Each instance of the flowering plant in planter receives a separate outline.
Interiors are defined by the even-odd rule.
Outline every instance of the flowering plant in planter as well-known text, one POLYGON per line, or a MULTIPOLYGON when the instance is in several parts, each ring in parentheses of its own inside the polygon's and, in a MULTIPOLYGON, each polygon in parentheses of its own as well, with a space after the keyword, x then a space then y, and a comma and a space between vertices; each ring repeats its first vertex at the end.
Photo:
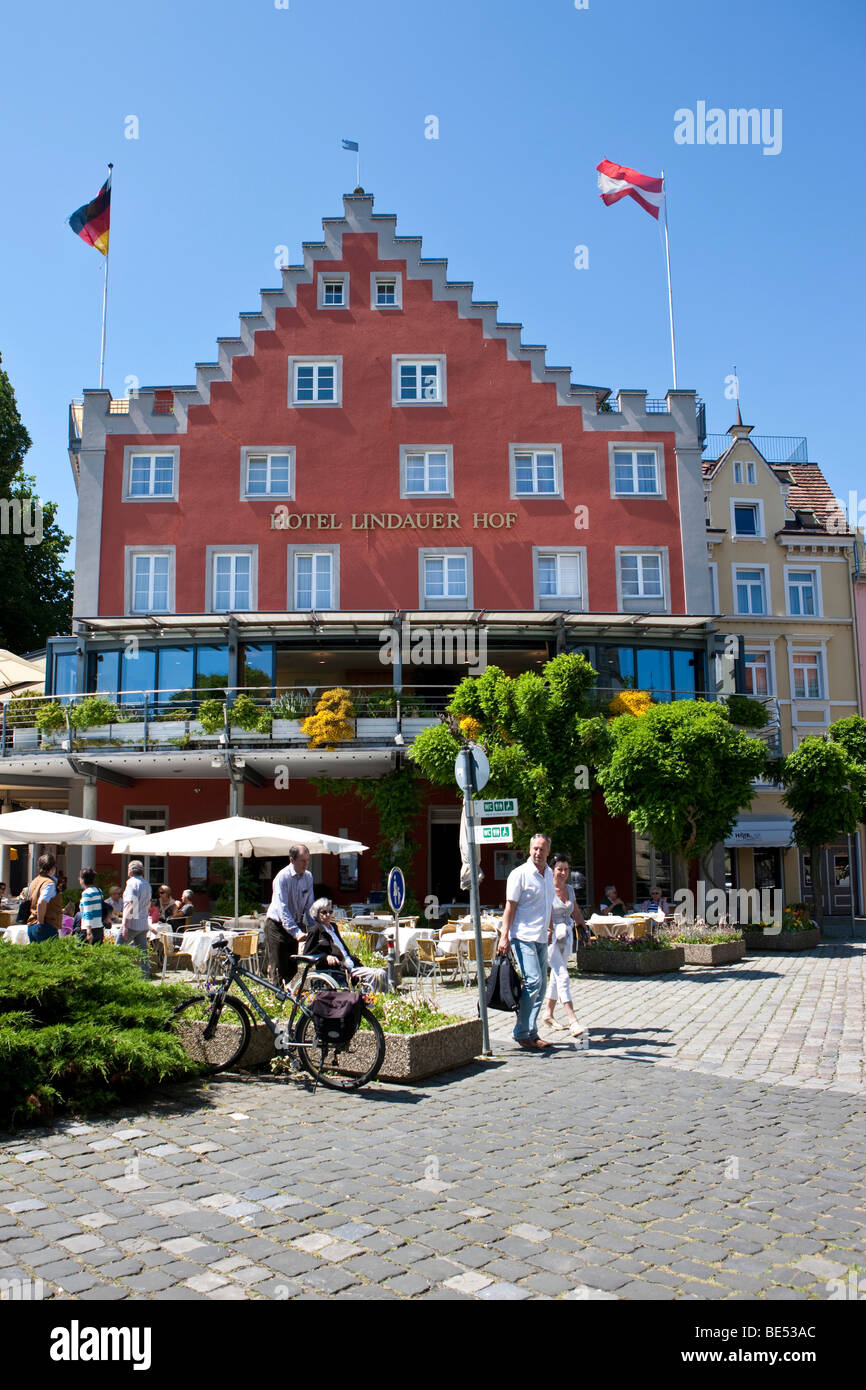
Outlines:
POLYGON ((720 926, 710 927, 698 920, 695 924, 671 927, 670 938, 671 944, 717 945, 737 942, 743 940, 743 933, 739 928, 720 926))
POLYGON ((666 949, 673 943, 667 935, 660 935, 656 937, 650 936, 635 939, 629 937, 607 938, 599 938, 584 947, 580 949, 610 951, 649 951, 666 949))

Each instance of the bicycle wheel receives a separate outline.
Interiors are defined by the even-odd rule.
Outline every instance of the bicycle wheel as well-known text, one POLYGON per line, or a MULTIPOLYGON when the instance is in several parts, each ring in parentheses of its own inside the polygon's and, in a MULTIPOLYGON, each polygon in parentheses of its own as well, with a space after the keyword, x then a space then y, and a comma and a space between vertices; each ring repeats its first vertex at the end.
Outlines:
POLYGON ((349 1044, 338 1052, 323 1048, 316 1035, 313 1019, 306 1014, 296 1027, 296 1038, 300 1045, 298 1051, 302 1065, 318 1083, 339 1090, 355 1090, 375 1078, 384 1062, 386 1045, 383 1031, 378 1021, 365 1004, 362 1008, 361 1024, 349 1044))
POLYGON ((219 1072, 231 1068, 247 1049, 251 1031, 249 1015, 243 1004, 231 995, 225 998, 214 1035, 209 1039, 205 1037, 205 1029, 210 1019, 215 1001, 206 995, 192 997, 184 1001, 173 1014, 171 1025, 188 1053, 193 1059, 204 1064, 210 1072, 219 1072))

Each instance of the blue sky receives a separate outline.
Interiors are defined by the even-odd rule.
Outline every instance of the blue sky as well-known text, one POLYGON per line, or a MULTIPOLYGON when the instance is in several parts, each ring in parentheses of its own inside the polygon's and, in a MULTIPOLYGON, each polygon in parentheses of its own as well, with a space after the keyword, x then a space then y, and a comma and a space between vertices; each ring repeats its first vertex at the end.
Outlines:
POLYGON ((397 213, 399 233, 423 236, 425 255, 448 258, 451 278, 475 281, 477 299, 498 299, 502 320, 523 322, 525 343, 547 343, 549 364, 571 366, 575 380, 662 394, 672 385, 662 241, 654 220, 629 200, 607 210, 597 195, 595 165, 604 157, 668 179, 680 387, 694 386, 707 402, 709 430, 722 433, 734 418, 724 381, 737 363, 744 419, 760 434, 803 435, 839 496, 864 485, 853 413, 864 394, 864 222, 862 74, 866 9, 855 0, 730 0, 723 6, 684 0, 591 0, 579 11, 572 0, 440 0, 420 7, 398 0, 272 0, 149 0, 145 6, 44 2, 6 13, 0 102, 6 183, 0 266, 0 348, 34 444, 27 461, 43 495, 59 500, 63 525, 75 529, 75 495, 66 455, 67 403, 97 382, 103 260, 64 225, 70 213, 97 193, 110 159, 115 164, 106 385, 119 396, 130 374, 146 385, 191 383, 196 361, 214 360, 216 337, 236 334, 238 312, 258 309, 260 287, 276 285, 275 248, 285 243, 294 263, 355 183, 354 157, 341 149, 342 136, 361 141, 361 179, 380 212, 397 213), (766 156, 759 145, 676 145, 674 112, 706 106, 782 109, 782 149, 766 156), (589 268, 573 266, 577 245, 588 247, 589 268), (426 117, 438 117, 439 139, 425 139, 426 117), (138 117, 139 139, 124 138, 128 116, 138 117))

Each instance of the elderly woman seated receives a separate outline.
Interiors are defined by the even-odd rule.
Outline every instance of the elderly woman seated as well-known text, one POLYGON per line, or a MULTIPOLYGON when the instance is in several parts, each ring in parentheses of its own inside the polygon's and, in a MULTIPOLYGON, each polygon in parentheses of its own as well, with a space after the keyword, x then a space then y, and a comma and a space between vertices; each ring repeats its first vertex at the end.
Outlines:
POLYGON ((303 949, 304 954, 310 956, 325 955, 327 966, 343 968, 351 979, 378 992, 385 988, 387 977, 386 970, 363 966, 359 960, 350 953, 333 921, 334 910, 332 901, 326 898, 319 898, 310 907, 310 917, 313 923, 307 935, 303 949))

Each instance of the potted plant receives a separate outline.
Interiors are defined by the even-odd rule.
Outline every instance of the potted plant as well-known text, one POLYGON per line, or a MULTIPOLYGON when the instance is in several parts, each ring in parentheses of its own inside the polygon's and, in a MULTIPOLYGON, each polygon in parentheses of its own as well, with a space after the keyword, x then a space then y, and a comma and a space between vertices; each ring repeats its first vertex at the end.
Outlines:
POLYGON ((109 744, 111 737, 110 729, 119 717, 119 710, 116 704, 105 696, 100 694, 90 694, 69 707, 69 721, 72 728, 76 731, 75 746, 85 746, 92 743, 101 744, 109 744))
POLYGON ((355 736, 355 708, 348 690, 339 687, 323 692, 317 701, 314 713, 301 722, 301 732, 309 739, 311 748, 320 748, 333 752, 337 743, 349 741, 355 736))
POLYGON ((746 944, 741 930, 725 926, 708 926, 700 919, 693 924, 676 924, 670 931, 671 943, 684 949, 686 965, 714 965, 728 964, 743 959, 746 953, 746 944))
POLYGON ((369 693, 363 701, 364 714, 358 716, 356 723, 357 738, 375 739, 386 738, 392 741, 398 730, 396 714, 397 700, 396 692, 391 688, 383 688, 380 692, 369 693))
POLYGON ((808 904, 800 902, 789 905, 783 912, 781 927, 776 923, 762 921, 744 932, 746 945, 749 950, 780 951, 799 951, 812 950, 821 943, 821 933, 817 924, 811 917, 811 910, 808 904))
POLYGON ((176 740, 181 739, 189 733, 190 711, 186 708, 170 705, 161 709, 150 723, 148 738, 150 743, 159 744, 176 744, 176 740))
POLYGON ((286 692, 271 703, 270 712, 272 720, 272 738, 277 741, 297 740, 302 739, 301 720, 310 713, 310 699, 307 691, 295 690, 286 692))
POLYGON ((656 937, 599 939, 588 945, 577 946, 577 964, 579 973, 645 975, 676 972, 685 964, 685 952, 682 946, 672 945, 667 935, 656 937))
POLYGON ((228 711, 232 737, 241 741, 249 741, 251 735, 253 739, 264 739, 270 736, 273 717, 270 709, 261 709, 249 695, 241 691, 228 711))
POLYGON ((41 738, 42 747, 67 747, 67 729, 66 712, 63 706, 57 701, 50 701, 38 707, 35 717, 35 724, 41 738))

